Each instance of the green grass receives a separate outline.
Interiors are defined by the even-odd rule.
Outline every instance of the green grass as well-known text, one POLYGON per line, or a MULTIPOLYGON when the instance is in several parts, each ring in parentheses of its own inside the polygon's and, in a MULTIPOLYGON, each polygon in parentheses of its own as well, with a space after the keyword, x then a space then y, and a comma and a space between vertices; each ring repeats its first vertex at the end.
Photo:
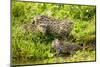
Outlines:
POLYGON ((64 63, 68 62, 66 63, 77 62, 84 62, 88 61, 86 62, 91 61, 95 61, 96 58, 95 51, 77 51, 76 54, 70 56, 58 57, 52 57, 52 54, 49 54, 50 57, 46 59, 42 60, 38 59, 34 61, 35 60, 30 60, 19 62, 18 61, 13 63, 17 64, 21 64, 19 65, 26 64, 46 64, 59 63, 64 63))
POLYGON ((75 54, 73 56, 65 57, 60 57, 58 58, 59 62, 56 62, 57 58, 58 57, 53 57, 53 55, 50 51, 51 47, 51 44, 52 40, 56 37, 52 36, 46 36, 38 32, 30 32, 26 31, 22 28, 23 24, 27 23, 31 23, 34 17, 38 15, 44 15, 51 16, 58 19, 64 19, 69 18, 67 19, 73 20, 74 24, 73 30, 72 31, 69 37, 70 37, 70 41, 72 41, 80 45, 81 44, 85 44, 87 45, 92 43, 95 39, 95 11, 96 11, 95 6, 86 6, 72 5, 54 4, 39 3, 23 2, 19 2, 13 1, 12 4, 12 63, 15 64, 39 64, 56 63, 71 62, 88 61, 95 61, 95 50, 91 51, 79 51, 75 54), (92 37, 93 35, 94 37, 92 37))

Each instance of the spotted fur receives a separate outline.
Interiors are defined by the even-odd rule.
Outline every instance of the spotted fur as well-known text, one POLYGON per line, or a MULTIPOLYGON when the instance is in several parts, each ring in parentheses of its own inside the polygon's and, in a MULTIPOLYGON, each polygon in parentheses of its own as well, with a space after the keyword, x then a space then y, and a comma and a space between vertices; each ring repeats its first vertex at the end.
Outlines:
POLYGON ((41 28, 45 28, 45 30, 43 29, 41 30, 40 28, 40 31, 42 31, 43 32, 42 30, 44 30, 44 33, 47 33, 47 34, 52 34, 52 35, 55 35, 61 37, 62 38, 68 37, 68 35, 69 35, 73 27, 73 23, 71 21, 68 20, 59 20, 51 17, 45 16, 44 15, 38 16, 34 18, 34 21, 33 24, 35 24, 36 25, 39 26, 40 24, 41 28), (43 25, 41 26, 41 25, 43 25), (43 27, 42 27, 43 26, 43 27))

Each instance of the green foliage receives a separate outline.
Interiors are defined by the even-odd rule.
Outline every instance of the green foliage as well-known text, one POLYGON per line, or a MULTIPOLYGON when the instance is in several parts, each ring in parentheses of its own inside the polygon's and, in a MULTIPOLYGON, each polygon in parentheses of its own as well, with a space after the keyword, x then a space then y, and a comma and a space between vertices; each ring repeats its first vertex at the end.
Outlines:
POLYGON ((94 42, 95 42, 96 36, 95 38, 96 33, 95 28, 96 30, 95 25, 95 17, 93 16, 92 20, 86 21, 79 21, 81 20, 77 21, 76 22, 74 26, 73 30, 71 34, 73 35, 73 39, 74 41, 79 43, 80 44, 89 44, 91 40, 92 42, 91 41, 91 45, 93 41, 94 42))
MULTIPOLYGON (((85 44, 87 43, 95 40, 95 11, 95 6, 86 6, 72 5, 54 4, 39 3, 23 2, 17 2, 13 0, 12 3, 12 58, 13 64, 18 64, 31 63, 33 62, 34 64, 43 63, 57 63, 53 60, 55 60, 55 58, 53 58, 53 54, 51 52, 50 54, 51 44, 52 40, 56 37, 52 36, 52 38, 50 35, 46 36, 43 34, 38 32, 32 33, 34 32, 28 32, 22 29, 22 25, 26 23, 31 23, 34 17, 38 15, 45 15, 54 17, 58 19, 65 19, 67 18, 73 20, 74 24, 74 27, 71 34, 73 37, 72 36, 71 40, 76 42, 80 44, 85 44), (36 61, 38 62, 35 62, 36 61)), ((95 54, 96 53, 87 52, 88 56, 89 56, 90 60, 86 59, 84 61, 86 60, 91 61, 92 58, 93 60, 96 58, 93 58, 95 54), (93 57, 90 56, 93 54, 93 57)), ((82 55, 80 51, 79 53, 75 55, 79 60, 76 61, 80 61, 80 59, 78 57, 80 57, 80 53, 82 58, 83 53, 82 55)), ((73 62, 75 62, 72 60, 76 60, 74 56, 72 57, 66 61, 73 62)))

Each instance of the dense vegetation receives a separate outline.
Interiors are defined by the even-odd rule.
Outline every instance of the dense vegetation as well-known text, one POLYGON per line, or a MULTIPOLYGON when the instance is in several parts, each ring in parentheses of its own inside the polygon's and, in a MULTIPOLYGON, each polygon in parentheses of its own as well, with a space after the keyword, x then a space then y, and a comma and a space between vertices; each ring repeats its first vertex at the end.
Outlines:
MULTIPOLYGON (((95 45, 95 31, 96 33, 95 26, 95 18, 96 10, 95 6, 87 6, 73 5, 55 4, 38 3, 24 2, 20 2, 12 1, 12 63, 15 64, 34 64, 51 63, 57 63, 59 62, 54 61, 56 60, 56 57, 53 57, 53 55, 50 51, 51 46, 51 42, 54 38, 55 37, 48 36, 48 37, 39 33, 36 33, 28 32, 22 29, 22 25, 26 23, 31 23, 34 17, 38 15, 42 15, 51 16, 58 19, 65 19, 67 18, 73 21, 74 22, 74 26, 72 31, 69 37, 69 40, 76 43, 80 45, 91 45, 95 45)), ((74 55, 70 57, 60 57, 58 58, 60 63, 65 62, 71 62, 88 61, 95 61, 95 50, 90 51, 90 50, 85 50, 83 51, 79 51, 74 55), (64 60, 62 59, 64 58, 64 60)), ((89 46, 89 49, 91 49, 91 47, 89 46)))

